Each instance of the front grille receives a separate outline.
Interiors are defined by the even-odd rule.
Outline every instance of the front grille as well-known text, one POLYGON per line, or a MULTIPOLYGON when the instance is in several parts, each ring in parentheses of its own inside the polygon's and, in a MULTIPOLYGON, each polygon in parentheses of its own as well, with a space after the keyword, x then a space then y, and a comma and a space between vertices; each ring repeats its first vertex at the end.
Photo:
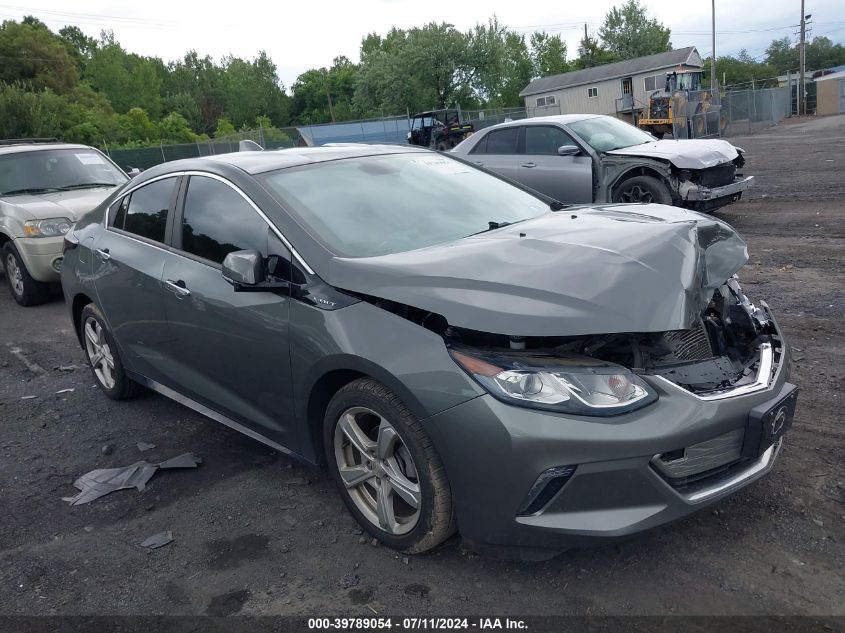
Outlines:
POLYGON ((744 437, 744 428, 739 428, 714 438, 673 451, 656 456, 651 462, 656 471, 671 485, 676 488, 685 486, 693 482, 719 473, 742 459, 741 453, 744 437))
POLYGON ((712 188, 719 187, 733 183, 736 176, 736 165, 732 162, 730 162, 701 170, 697 172, 697 178, 698 184, 708 188, 712 188))

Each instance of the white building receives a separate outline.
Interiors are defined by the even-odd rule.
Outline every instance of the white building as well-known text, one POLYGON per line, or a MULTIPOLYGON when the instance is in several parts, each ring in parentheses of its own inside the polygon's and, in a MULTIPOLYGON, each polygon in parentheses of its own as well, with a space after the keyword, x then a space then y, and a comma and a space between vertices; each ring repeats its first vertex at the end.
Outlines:
POLYGON ((666 74, 683 69, 701 70, 703 60, 694 46, 681 49, 536 79, 519 93, 524 99, 529 115, 582 113, 614 115, 618 113, 629 115, 644 109, 648 95, 655 90, 662 90, 665 85, 666 74))

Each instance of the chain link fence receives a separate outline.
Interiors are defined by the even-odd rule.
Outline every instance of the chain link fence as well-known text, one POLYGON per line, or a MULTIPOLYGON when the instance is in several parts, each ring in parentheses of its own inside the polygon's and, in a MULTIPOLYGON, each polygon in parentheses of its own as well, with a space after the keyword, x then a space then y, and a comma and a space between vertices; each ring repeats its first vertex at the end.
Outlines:
POLYGON ((775 125, 792 114, 792 101, 789 87, 734 91, 726 92, 722 98, 722 105, 726 120, 724 135, 728 136, 752 133, 775 125))
POLYGON ((266 149, 276 149, 299 146, 307 144, 297 128, 259 128, 254 130, 244 131, 218 138, 191 143, 177 144, 164 144, 143 148, 126 148, 110 149, 106 144, 102 149, 122 168, 127 171, 134 168, 143 170, 162 163, 176 160, 221 154, 238 151, 240 141, 245 140, 254 141, 266 149))

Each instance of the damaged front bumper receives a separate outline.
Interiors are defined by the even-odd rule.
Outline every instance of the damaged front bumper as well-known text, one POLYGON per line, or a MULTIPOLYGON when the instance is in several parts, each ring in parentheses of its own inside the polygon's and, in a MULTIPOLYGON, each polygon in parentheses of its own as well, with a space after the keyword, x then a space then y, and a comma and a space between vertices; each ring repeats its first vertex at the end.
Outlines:
POLYGON ((722 201, 726 204, 739 198, 743 192, 753 185, 754 181, 754 176, 749 176, 742 179, 736 180, 730 184, 718 187, 709 188, 690 181, 681 181, 678 185, 678 192, 682 200, 686 202, 701 202, 722 201))
POLYGON ((461 535, 474 546, 517 547, 524 552, 539 548, 558 551, 578 546, 590 545, 647 530, 679 519, 721 499, 765 475, 773 467, 787 425, 767 444, 749 429, 756 412, 769 411, 788 401, 793 408, 796 388, 788 382, 789 364, 788 346, 780 339, 776 355, 761 350, 761 362, 754 385, 710 397, 695 394, 659 376, 643 376, 659 394, 658 401, 648 407, 612 418, 575 416, 511 406, 486 394, 425 420, 427 428, 436 440, 451 483, 461 535), (537 490, 551 483, 551 495, 537 490))

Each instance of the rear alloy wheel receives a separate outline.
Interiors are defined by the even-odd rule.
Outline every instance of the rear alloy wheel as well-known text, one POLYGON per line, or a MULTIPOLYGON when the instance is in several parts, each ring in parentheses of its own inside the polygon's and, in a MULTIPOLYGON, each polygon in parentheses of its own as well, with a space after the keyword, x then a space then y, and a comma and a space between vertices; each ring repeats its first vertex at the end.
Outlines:
POLYGON ((636 176, 623 181, 617 188, 613 197, 613 202, 624 203, 651 203, 672 205, 672 197, 667 187, 659 179, 649 176, 636 176))
POLYGON ((126 399, 135 395, 140 391, 140 386, 129 378, 125 372, 114 341, 107 329, 107 325, 96 305, 91 303, 84 308, 81 315, 80 335, 89 365, 98 385, 107 396, 116 400, 126 399))
POLYGON ((324 436, 329 469, 349 510, 369 533, 390 547, 412 553, 420 552, 433 548, 454 532, 454 513, 449 485, 442 465, 429 438, 416 419, 398 398, 382 384, 370 379, 360 379, 342 388, 330 402, 325 419, 324 436))
POLYGON ((11 242, 7 242, 2 249, 3 261, 6 278, 12 295, 16 302, 23 306, 33 306, 45 302, 49 297, 49 284, 37 281, 32 278, 17 250, 11 242))

